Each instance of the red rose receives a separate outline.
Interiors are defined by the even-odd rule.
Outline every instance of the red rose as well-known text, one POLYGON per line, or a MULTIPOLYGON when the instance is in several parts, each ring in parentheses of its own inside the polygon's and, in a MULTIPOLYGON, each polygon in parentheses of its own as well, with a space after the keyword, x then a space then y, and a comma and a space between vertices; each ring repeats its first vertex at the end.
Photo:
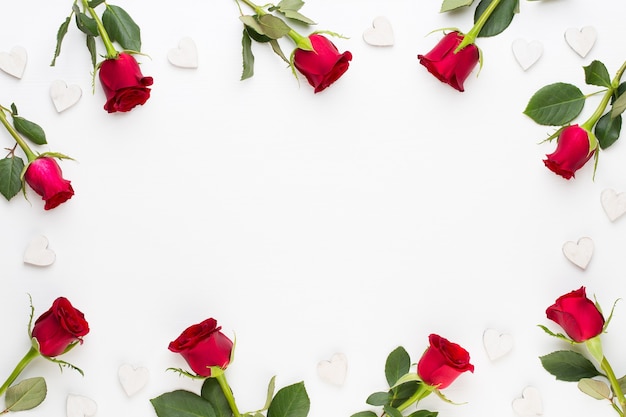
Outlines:
POLYGON ((184 330, 178 338, 170 343, 168 349, 173 352, 181 354, 195 373, 201 376, 210 377, 211 373, 210 367, 218 367, 225 370, 229 364, 233 347, 233 342, 226 336, 220 332, 221 327, 217 327, 216 319, 210 318, 198 324, 193 325, 184 330))
POLYGON ((75 194, 70 181, 63 179, 61 169, 54 158, 50 157, 40 157, 30 162, 24 175, 24 179, 33 190, 45 200, 45 210, 49 210, 54 208, 71 198, 75 194))
POLYGON ((467 371, 474 372, 474 367, 470 362, 469 354, 464 348, 441 337, 435 334, 430 334, 429 339, 430 345, 424 353, 418 363, 417 372, 421 380, 427 384, 442 389, 447 387, 462 373, 467 371))
POLYGON ((352 58, 352 54, 348 51, 340 53, 334 44, 324 36, 316 34, 311 34, 309 38, 313 47, 314 51, 308 51, 297 48, 294 54, 294 65, 307 79, 310 85, 314 87, 314 92, 317 93, 325 89, 341 77, 347 70, 349 66, 349 62, 352 58))
POLYGON ((39 350, 42 355, 49 357, 55 357, 65 352, 68 348, 78 342, 82 343, 82 336, 86 335, 89 331, 89 327, 82 312, 74 308, 66 298, 58 297, 53 303, 51 308, 37 319, 32 330, 32 337, 36 339, 39 345, 39 350))
POLYGON ((459 91, 463 92, 464 88, 463 84, 466 79, 479 61, 479 52, 478 47, 474 44, 469 44, 455 54, 454 52, 464 38, 464 35, 459 32, 450 32, 443 37, 440 41, 430 52, 425 55, 418 55, 419 63, 427 68, 429 72, 443 82, 448 84, 459 91))
POLYGON ((566 179, 572 178, 577 170, 584 166, 594 153, 596 149, 590 150, 589 134, 586 130, 577 125, 572 125, 563 129, 557 140, 557 148, 552 154, 546 155, 547 159, 543 162, 550 170, 566 179))
POLYGON ((138 105, 143 105, 150 97, 150 89, 146 87, 153 84, 153 78, 143 76, 136 60, 132 55, 124 53, 120 53, 117 58, 108 59, 101 63, 99 74, 100 80, 107 99, 104 109, 110 113, 117 112, 125 112, 129 111, 138 105))
POLYGON ((585 287, 582 287, 577 290, 571 292, 560 297, 556 300, 555 304, 547 308, 546 312, 547 318, 555 322, 560 325, 570 338, 576 342, 583 342, 596 336, 602 332, 605 321, 603 316, 594 303, 586 297, 585 287))

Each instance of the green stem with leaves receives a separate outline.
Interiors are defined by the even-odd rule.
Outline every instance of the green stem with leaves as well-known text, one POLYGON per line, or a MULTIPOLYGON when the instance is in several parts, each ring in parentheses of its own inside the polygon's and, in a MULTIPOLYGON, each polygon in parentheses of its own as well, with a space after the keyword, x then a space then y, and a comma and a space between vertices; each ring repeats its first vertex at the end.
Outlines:
POLYGON ((26 367, 33 359, 40 355, 39 351, 38 351, 33 345, 27 353, 17 365, 13 371, 4 383, 0 388, 0 395, 4 394, 5 392, 12 384, 26 367))
POLYGON ((458 52, 468 45, 473 44, 478 36, 483 27, 493 12, 502 0, 492 0, 491 2, 480 16, 470 31, 465 34, 462 41, 455 50, 454 53, 458 52))
POLYGON ((9 133, 15 140, 20 147, 24 152, 27 157, 28 161, 31 162, 37 158, 35 154, 16 130, 9 122, 6 117, 5 111, 10 111, 1 105, 0 107, 0 123, 2 123, 9 133))
POLYGON ((621 416, 624 416, 624 412, 626 409, 626 399, 624 393, 614 372, 611 366, 606 358, 604 357, 601 362, 600 365, 610 383, 614 393, 620 406, 621 410, 619 411, 621 416))
POLYGON ((116 59, 118 56, 118 52, 114 46, 101 20, 93 8, 88 5, 88 0, 81 0, 86 12, 87 10, 96 23, 98 31, 101 37, 107 52, 106 55, 106 59, 116 59))
POLYGON ((429 395, 433 391, 434 387, 428 385, 422 382, 421 382, 416 392, 404 402, 397 407, 397 411, 402 411, 412 405, 418 403, 422 399, 429 395))
POLYGON ((587 121, 582 124, 581 123, 581 127, 589 131, 591 131, 600 118, 602 117, 612 97, 619 86, 623 74, 626 70, 626 62, 624 62, 620 68, 611 82, 611 86, 607 89, 602 98, 600 103, 594 112, 587 121))
POLYGON ((229 385, 227 381, 224 372, 218 374, 218 375, 214 377, 217 381, 230 407, 230 408, 233 413, 234 417, 241 417, 241 413, 239 411, 233 396, 232 390, 229 385))

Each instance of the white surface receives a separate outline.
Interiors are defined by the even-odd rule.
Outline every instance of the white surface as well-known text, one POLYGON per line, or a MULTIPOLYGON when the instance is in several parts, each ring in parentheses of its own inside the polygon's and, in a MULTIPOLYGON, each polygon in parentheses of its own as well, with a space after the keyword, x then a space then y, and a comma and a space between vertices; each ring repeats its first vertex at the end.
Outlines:
MULTIPOLYGON (((540 390, 545 415, 612 415, 611 407, 581 394, 573 383, 559 382, 543 370, 537 357, 566 346, 544 334, 536 325, 549 325, 544 311, 559 295, 585 285, 608 312, 615 298, 626 297, 626 220, 609 221, 599 198, 605 188, 626 192, 626 150, 621 140, 601 155, 595 182, 590 162, 569 182, 546 170, 541 160, 555 145, 538 143, 554 130, 533 124, 522 112, 534 91, 557 80, 576 84, 587 94, 598 89, 585 85, 582 67, 599 58, 613 74, 625 59, 623 30, 614 17, 626 14, 626 3, 618 0, 520 1, 520 13, 502 35, 478 41, 485 58, 481 73, 470 75, 463 94, 434 79, 415 59, 432 48, 441 36, 430 31, 445 27, 470 28, 473 11, 439 15, 440 2, 416 0, 310 0, 301 11, 325 28, 348 36, 334 43, 355 55, 349 70, 336 84, 316 96, 303 78, 298 82, 280 59, 261 45, 253 45, 256 60, 255 77, 241 83, 241 26, 234 1, 179 0, 144 3, 127 0, 113 3, 124 7, 143 28, 143 74, 155 77, 150 101, 128 114, 106 114, 100 84, 91 95, 90 62, 83 35, 72 25, 55 68, 50 66, 58 26, 70 12, 71 2, 10 2, 2 6, 0 51, 21 45, 28 51, 29 61, 21 81, 0 72, 1 104, 16 103, 21 114, 45 127, 51 150, 68 154, 77 160, 61 163, 76 192, 72 200, 49 212, 29 189, 30 203, 19 196, 0 205, 4 223, 0 236, 1 308, 4 326, 0 377, 4 378, 27 349, 28 294, 32 295, 38 316, 61 294, 84 312, 92 330, 83 344, 63 358, 85 370, 85 377, 42 360, 35 361, 22 376, 45 376, 50 390, 45 403, 25 416, 64 416, 67 394, 81 394, 98 402, 98 416, 153 416, 149 398, 181 387, 199 392, 199 382, 182 379, 165 368, 186 366, 182 358, 166 349, 185 327, 214 316, 227 334, 237 336, 236 359, 227 374, 241 409, 250 411, 263 405, 267 381, 276 373, 278 387, 304 380, 312 403, 310 417, 346 417, 365 408, 368 394, 385 388, 384 362, 388 353, 401 344, 417 362, 432 332, 468 348, 476 371, 459 378, 445 393, 458 407, 429 396, 421 405, 448 417, 515 416, 512 403, 528 385, 540 390), (583 272, 561 254, 562 243, 582 236, 592 237, 596 247, 592 264, 583 272), (58 78, 83 88, 81 102, 59 115, 48 97, 50 83, 58 78), (338 351, 345 354, 350 365, 344 386, 334 387, 318 378, 316 365, 338 351), (57 258, 51 267, 39 268, 23 264, 23 250, 35 235, 46 235, 57 258), (489 327, 514 336, 516 345, 508 355, 492 363, 485 353, 481 335, 489 327), (150 382, 130 399, 119 384, 117 370, 124 362, 150 369, 150 382), (595 26, 599 39, 585 59, 580 57, 563 41, 566 28, 595 26), (195 40, 200 61, 197 70, 179 69, 168 63, 167 54, 185 36, 195 40), (394 29, 395 45, 388 48, 371 47, 361 37, 376 16, 387 16, 394 29), (517 38, 540 40, 545 47, 541 59, 527 71, 521 70, 510 49, 517 38)), ((619 302, 603 346, 618 375, 626 374, 625 342, 626 308, 619 302)), ((591 97, 579 121, 591 115, 599 97, 591 97)), ((7 134, 0 134, 5 148, 14 145, 7 134)))

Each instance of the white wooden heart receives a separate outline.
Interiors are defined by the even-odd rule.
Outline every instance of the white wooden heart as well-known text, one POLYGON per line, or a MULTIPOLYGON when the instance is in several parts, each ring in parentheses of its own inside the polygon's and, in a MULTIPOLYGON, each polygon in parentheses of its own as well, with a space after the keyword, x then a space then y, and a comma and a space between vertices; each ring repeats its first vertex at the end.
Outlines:
POLYGON ((198 68, 198 54, 196 45, 192 38, 185 37, 179 41, 178 47, 170 50, 167 56, 170 63, 175 66, 182 68, 198 68))
POLYGON ((72 85, 68 86, 63 80, 54 80, 50 87, 50 95, 57 112, 62 112, 74 105, 79 101, 82 95, 82 91, 80 87, 76 85, 72 85))
POLYGON ((563 253, 567 259, 580 268, 584 270, 588 265, 592 257, 594 249, 594 244, 592 239, 588 237, 582 237, 576 242, 571 241, 565 242, 562 248, 563 253))
POLYGON ((543 412, 542 400, 539 391, 535 387, 529 386, 524 388, 521 398, 514 399, 512 403, 512 407, 516 414, 521 417, 531 417, 541 415, 543 412))
POLYGON ((119 381, 128 397, 132 396, 138 392, 148 383, 149 377, 149 372, 147 368, 141 367, 136 368, 129 364, 124 364, 119 367, 118 372, 119 381))
POLYGON ((488 358, 493 361, 500 358, 509 353, 512 349, 514 344, 513 337, 508 334, 502 334, 494 329, 487 329, 483 334, 483 342, 488 358))
POLYGON ((27 59, 27 52, 23 47, 19 46, 14 46, 10 52, 0 52, 0 69, 10 75, 16 78, 21 79, 24 73, 26 67, 27 59))
POLYGON ((543 47, 542 43, 536 40, 529 42, 523 39, 516 39, 512 44, 512 49, 514 57, 523 70, 526 70, 536 63, 543 53, 543 47))
POLYGON ((626 193, 623 192, 618 194, 612 189, 605 189, 601 194, 601 203, 605 212, 610 220, 610 221, 614 221, 623 215, 626 211, 626 193))
POLYGON ((56 259, 56 255, 55 252, 48 248, 49 242, 45 236, 38 236, 31 240, 24 253, 23 262, 29 264, 37 266, 48 266, 54 263, 56 259))
POLYGON ((584 58, 595 44, 597 37, 597 33, 594 27, 590 26, 585 26, 580 29, 572 28, 567 29, 565 33, 565 39, 569 46, 579 55, 584 58))
POLYGON ((95 415, 97 411, 97 406, 96 402, 89 398, 84 396, 78 395, 70 394, 67 396, 66 409, 67 417, 90 417, 95 415))
POLYGON ((363 38, 365 42, 373 46, 392 46, 395 40, 393 30, 391 25, 387 18, 380 16, 374 19, 372 27, 365 30, 363 34, 363 38))
POLYGON ((317 371, 320 378, 329 383, 340 386, 345 382, 347 371, 347 357, 341 353, 337 353, 332 356, 330 360, 325 360, 318 362, 317 371))

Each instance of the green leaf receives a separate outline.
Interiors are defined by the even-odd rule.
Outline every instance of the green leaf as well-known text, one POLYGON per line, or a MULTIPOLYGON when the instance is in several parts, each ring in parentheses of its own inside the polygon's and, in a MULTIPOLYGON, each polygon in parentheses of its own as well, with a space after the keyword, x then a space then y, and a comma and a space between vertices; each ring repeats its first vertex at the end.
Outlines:
POLYGON ((475 0, 444 0, 441 7, 440 12, 441 13, 446 12, 462 7, 470 6, 473 2, 475 0))
POLYGON ((37 124, 26 119, 20 116, 13 115, 12 117, 14 126, 17 131, 29 139, 34 143, 38 145, 43 145, 47 143, 45 133, 41 127, 37 124))
POLYGON ((64 38, 67 33, 71 20, 71 16, 70 14, 60 26, 57 32, 57 41, 54 54, 53 59, 50 65, 54 66, 56 62, 56 58, 60 55, 62 43, 64 38))
POLYGON ((150 400, 158 417, 216 417, 216 414, 211 404, 203 398, 191 392, 183 390, 178 390, 166 393, 150 400))
POLYGON ((123 8, 108 4, 102 16, 102 22, 108 34, 112 41, 117 42, 126 50, 141 52, 141 41, 140 28, 133 20, 123 8))
MULTIPOLYGON (((519 0, 502 0, 496 7, 492 14, 489 17, 487 21, 478 34, 479 37, 489 37, 497 35, 505 30, 510 24, 515 14, 518 7, 519 0)), ((492 0, 482 0, 477 7, 475 11, 474 20, 475 24, 492 0)))
POLYGON ((610 113, 606 113, 597 122, 594 132, 599 143, 601 149, 605 149, 609 147, 619 139, 622 123, 622 119, 621 114, 614 118, 612 118, 610 113))
POLYGON ((297 11, 305 5, 304 1, 300 0, 282 0, 276 5, 276 9, 283 11, 289 10, 296 11, 297 11))
POLYGON ((94 8, 101 4, 105 2, 105 0, 92 0, 88 2, 88 6, 91 8, 94 8))
POLYGON ((592 378, 601 374, 590 361, 579 353, 570 350, 564 351, 556 351, 544 356, 539 357, 544 368, 558 380, 573 382, 578 381, 583 378, 592 378))
POLYGON ((281 11, 283 10, 280 11, 289 19, 295 20, 302 23, 309 25, 314 25, 317 23, 316 22, 309 18, 296 11, 290 10, 281 11))
POLYGON ((231 417, 233 414, 228 402, 218 382, 215 378, 206 378, 201 389, 201 397, 210 402, 213 408, 216 417, 231 417))
POLYGON ((401 346, 390 353, 386 360, 385 369, 385 375, 389 386, 393 386, 402 376, 409 372, 410 366, 410 357, 406 350, 401 346))
POLYGON ((377 417, 377 414, 371 411, 361 411, 363 412, 359 412, 352 415, 349 417, 377 417))
POLYGON ((242 42, 242 52, 243 68, 241 78, 243 80, 250 78, 254 75, 254 56, 252 52, 251 45, 251 39, 246 28, 245 27, 243 31, 242 42))
POLYGON ((387 392, 377 392, 372 394, 366 399, 366 403, 370 405, 377 406, 382 406, 390 403, 392 396, 387 392))
POLYGON ((310 407, 310 401, 303 382, 300 382, 281 389, 277 392, 268 409, 267 413, 267 417, 307 417, 310 407))
POLYGON ((545 86, 538 90, 530 99, 523 113, 540 125, 559 126, 566 125, 581 113, 585 103, 585 97, 581 91, 574 85, 559 82, 545 86))
POLYGON ((6 390, 5 403, 6 409, 12 411, 21 411, 33 409, 43 402, 46 397, 47 389, 45 379, 42 377, 35 377, 33 378, 26 379, 6 390))
POLYGON ((262 33, 273 39, 278 39, 284 36, 290 32, 291 28, 285 24, 283 20, 272 15, 267 14, 259 17, 258 22, 262 29, 262 33))
POLYGON ((0 192, 7 200, 11 200, 22 188, 23 184, 21 179, 21 175, 25 167, 23 160, 19 157, 14 155, 0 160, 0 192))
POLYGON ((84 33, 89 36, 93 36, 95 37, 99 36, 97 25, 96 21, 92 18, 81 12, 76 14, 76 23, 78 28, 84 33))
MULTIPOLYGON (((264 36, 263 29, 259 23, 257 19, 258 16, 243 15, 239 17, 239 18, 246 27, 250 29, 254 32, 259 36, 264 36)), ((267 42, 271 38, 267 38, 267 40, 258 40, 260 42, 267 42)), ((248 34, 254 39, 257 40, 256 38, 252 33, 248 34)))
POLYGON ((95 40, 95 37, 91 36, 87 36, 86 39, 86 45, 88 49, 90 56, 91 62, 94 69, 96 68, 97 62, 97 52, 95 40))
POLYGON ((276 376, 273 376, 268 384, 268 386, 266 396, 266 401, 264 406, 261 410, 267 410, 271 404, 272 399, 274 395, 275 387, 275 382, 276 376))
POLYGON ((408 417, 437 417, 438 413, 438 412, 426 410, 419 410, 407 416, 408 417))
POLYGON ((396 408, 392 407, 388 405, 385 405, 383 408, 384 412, 390 417, 403 417, 402 413, 396 408))
POLYGON ((611 112, 610 111, 611 117, 615 118, 626 110, 626 94, 622 94, 613 102, 611 112))
POLYGON ((588 66, 583 67, 585 74, 585 80, 587 84, 610 88, 611 86, 611 81, 610 76, 606 67, 603 63, 597 60, 593 60, 588 66))
POLYGON ((595 399, 601 400, 604 399, 611 399, 611 389, 605 382, 588 378, 583 378, 577 383, 579 390, 595 399))
POLYGON ((406 401, 414 395, 420 388, 421 382, 411 381, 398 386, 390 390, 392 396, 391 401, 391 406, 396 407, 400 405, 406 401))

